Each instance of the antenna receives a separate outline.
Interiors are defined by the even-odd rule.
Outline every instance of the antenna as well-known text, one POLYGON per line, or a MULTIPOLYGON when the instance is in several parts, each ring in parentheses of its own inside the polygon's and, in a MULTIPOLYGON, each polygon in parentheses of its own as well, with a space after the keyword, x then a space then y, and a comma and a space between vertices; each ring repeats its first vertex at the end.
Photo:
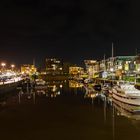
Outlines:
POLYGON ((104 72, 106 70, 105 59, 106 55, 104 53, 104 72))
POLYGON ((33 64, 35 67, 35 57, 33 60, 33 64))
MULTIPOLYGON (((114 67, 114 46, 112 41, 112 56, 111 58, 112 64, 111 63, 112 67, 114 67)), ((115 68, 113 68, 113 69, 114 69, 115 68)))
POLYGON ((112 59, 114 56, 114 46, 112 41, 112 59))

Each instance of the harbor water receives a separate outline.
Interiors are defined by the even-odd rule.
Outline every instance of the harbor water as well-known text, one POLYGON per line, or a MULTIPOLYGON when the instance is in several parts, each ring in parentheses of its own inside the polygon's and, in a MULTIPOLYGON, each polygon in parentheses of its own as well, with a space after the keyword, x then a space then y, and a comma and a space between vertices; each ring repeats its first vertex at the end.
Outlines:
POLYGON ((132 114, 128 111, 122 108, 118 105, 114 104, 111 99, 107 99, 99 93, 96 97, 88 95, 86 91, 82 86, 82 85, 73 81, 54 81, 47 84, 45 89, 39 88, 35 91, 23 91, 18 89, 10 93, 5 94, 0 97, 0 138, 3 140, 45 140, 84 140, 125 140, 140 139, 140 114, 132 114))

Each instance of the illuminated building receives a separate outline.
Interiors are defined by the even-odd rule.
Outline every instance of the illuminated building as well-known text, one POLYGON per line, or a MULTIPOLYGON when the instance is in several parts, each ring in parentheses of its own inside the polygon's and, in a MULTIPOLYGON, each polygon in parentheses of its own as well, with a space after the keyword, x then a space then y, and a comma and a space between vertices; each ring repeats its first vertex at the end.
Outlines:
POLYGON ((31 75, 36 73, 37 71, 36 67, 33 65, 27 64, 25 64, 21 66, 21 72, 22 74, 26 74, 31 75))
POLYGON ((59 75, 63 74, 63 64, 61 60, 54 58, 50 59, 46 59, 46 74, 55 75, 59 75))
POLYGON ((109 57, 108 59, 100 60, 102 61, 90 60, 86 60, 84 61, 86 66, 86 70, 88 74, 89 78, 94 78, 98 77, 107 78, 113 78, 122 79, 126 77, 134 77, 136 73, 139 73, 140 75, 140 56, 117 56, 115 57, 109 57))
POLYGON ((119 77, 117 78, 122 79, 122 77, 127 76, 134 76, 138 68, 137 68, 138 66, 136 62, 136 56, 117 56, 115 57, 111 58, 113 57, 111 57, 105 60, 106 61, 101 60, 103 61, 100 61, 100 71, 104 71, 105 70, 108 74, 108 76, 114 74, 114 76, 119 77))
POLYGON ((75 81, 74 80, 70 80, 69 83, 69 87, 72 88, 79 88, 83 87, 83 84, 75 81))
POLYGON ((93 78, 97 77, 97 73, 99 72, 99 65, 98 61, 94 60, 85 60, 84 62, 86 66, 86 70, 88 74, 89 78, 93 78))
POLYGON ((74 67, 69 67, 69 74, 72 75, 79 75, 83 74, 84 70, 82 67, 72 66, 74 67))
POLYGON ((115 65, 114 69, 117 70, 122 70, 126 72, 129 72, 127 71, 132 72, 136 71, 136 56, 118 56, 114 58, 114 67, 115 65))
POLYGON ((136 70, 139 75, 140 73, 140 55, 137 55, 136 60, 136 70))

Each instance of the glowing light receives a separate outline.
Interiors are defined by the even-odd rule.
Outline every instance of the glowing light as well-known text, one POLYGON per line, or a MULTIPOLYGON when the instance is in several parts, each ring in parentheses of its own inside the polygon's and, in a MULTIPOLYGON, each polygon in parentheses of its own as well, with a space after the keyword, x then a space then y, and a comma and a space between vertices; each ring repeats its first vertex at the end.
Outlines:
POLYGON ((110 68, 110 71, 113 72, 115 70, 112 68, 110 68))
POLYGON ((59 90, 57 94, 60 95, 60 91, 59 90))
POLYGON ((7 64, 2 62, 1 65, 3 67, 7 66, 5 65, 7 64))
POLYGON ((91 98, 93 98, 97 96, 95 94, 91 94, 91 98))
POLYGON ((60 85, 60 88, 64 87, 62 86, 64 85, 60 85))
POLYGON ((52 90, 54 93, 57 89, 56 85, 54 85, 52 90))
POLYGON ((16 66, 13 64, 11 64, 11 68, 14 68, 16 66))

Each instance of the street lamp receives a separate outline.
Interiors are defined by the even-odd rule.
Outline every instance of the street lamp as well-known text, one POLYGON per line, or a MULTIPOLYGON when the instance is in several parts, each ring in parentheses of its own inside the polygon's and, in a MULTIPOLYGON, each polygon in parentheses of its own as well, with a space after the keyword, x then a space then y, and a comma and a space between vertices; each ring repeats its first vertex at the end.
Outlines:
POLYGON ((12 72, 15 67, 15 65, 13 64, 11 64, 12 72))
POLYGON ((6 65, 6 63, 2 62, 1 65, 2 66, 2 70, 4 70, 4 68, 6 65))
POLYGON ((110 68, 110 71, 113 72, 115 70, 112 68, 110 68))

